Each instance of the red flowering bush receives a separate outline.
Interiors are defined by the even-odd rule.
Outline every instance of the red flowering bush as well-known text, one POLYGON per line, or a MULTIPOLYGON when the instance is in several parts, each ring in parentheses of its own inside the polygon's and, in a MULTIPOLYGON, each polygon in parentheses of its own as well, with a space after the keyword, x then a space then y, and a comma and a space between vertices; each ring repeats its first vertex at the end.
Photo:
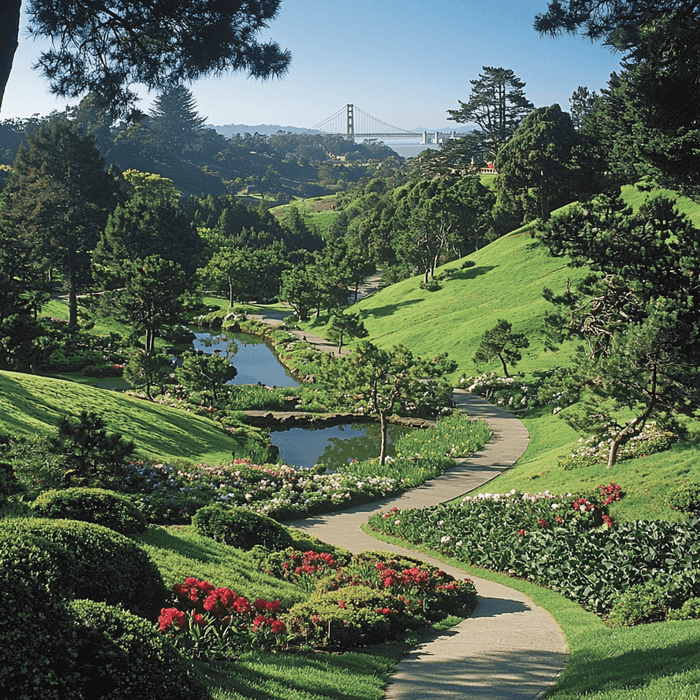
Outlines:
POLYGON ((343 565, 347 563, 347 559, 341 555, 335 557, 329 553, 312 551, 301 552, 289 547, 288 549, 265 554, 259 561, 259 567, 267 573, 280 579, 291 581, 307 592, 312 591, 321 578, 331 575, 343 565))
POLYGON ((245 649, 253 647, 271 650, 283 646, 286 638, 286 624, 278 618, 282 611, 280 601, 269 601, 259 598, 252 603, 246 598, 227 588, 216 587, 208 582, 189 577, 183 584, 175 584, 172 589, 178 597, 181 609, 177 607, 163 608, 158 621, 160 631, 166 634, 181 651, 195 658, 233 657, 245 649))
POLYGON ((337 569, 334 574, 321 579, 316 590, 307 602, 293 606, 285 618, 289 624, 290 634, 296 642, 341 648, 347 648, 384 640, 443 618, 449 614, 468 616, 476 604, 476 592, 473 583, 468 579, 457 581, 443 571, 419 560, 383 552, 364 552, 354 556, 348 565, 337 569))

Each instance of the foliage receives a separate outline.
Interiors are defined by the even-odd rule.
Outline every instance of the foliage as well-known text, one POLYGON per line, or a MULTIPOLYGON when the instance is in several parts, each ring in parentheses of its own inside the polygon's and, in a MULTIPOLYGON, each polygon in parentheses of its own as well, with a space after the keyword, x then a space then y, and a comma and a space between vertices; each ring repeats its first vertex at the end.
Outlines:
POLYGON ((79 520, 104 526, 128 536, 144 532, 147 524, 144 516, 127 496, 114 492, 101 489, 78 488, 64 490, 44 491, 31 505, 38 518, 79 520))
POLYGON ((485 333, 473 359, 474 363, 478 365, 490 362, 497 357, 501 361, 506 379, 510 378, 507 368, 507 362, 514 366, 520 361, 521 357, 520 349, 529 347, 529 341, 524 333, 512 333, 512 324, 504 319, 497 319, 497 325, 485 333))
POLYGON ((260 43, 257 37, 277 14, 279 2, 257 2, 232 11, 211 0, 199 0, 191 5, 164 8, 152 0, 142 0, 136 5, 129 2, 100 2, 91 5, 88 11, 78 12, 68 0, 56 3, 37 0, 29 8, 31 33, 55 41, 54 47, 41 54, 38 65, 48 79, 52 92, 60 96, 76 97, 87 92, 99 93, 101 103, 110 108, 115 115, 126 117, 137 97, 131 88, 132 83, 142 83, 153 89, 168 87, 226 71, 243 71, 256 78, 279 77, 286 72, 291 56, 274 42, 260 43))
POLYGON ((428 360, 415 356, 405 346, 397 346, 391 351, 382 350, 367 341, 362 341, 350 356, 343 358, 327 358, 319 373, 319 380, 341 405, 346 405, 356 411, 377 417, 380 423, 381 439, 379 462, 382 466, 386 458, 387 428, 387 419, 394 411, 403 415, 422 415, 435 416, 451 402, 451 390, 441 376, 455 368, 444 354, 428 360))
POLYGON ((124 378, 133 389, 145 388, 147 398, 152 399, 151 389, 152 385, 159 385, 161 390, 168 379, 167 372, 170 368, 171 360, 166 354, 157 352, 149 353, 142 349, 138 348, 131 353, 123 371, 124 378))
POLYGON ((331 323, 328 335, 329 340, 337 345, 339 351, 341 352, 345 337, 352 338, 365 338, 368 334, 360 318, 359 313, 343 313, 342 310, 338 310, 331 316, 331 323))
POLYGON ((525 96, 524 90, 525 83, 518 78, 512 70, 484 66, 479 78, 471 81, 472 93, 468 102, 460 101, 460 109, 448 110, 451 119, 460 123, 475 123, 479 126, 482 152, 488 152, 495 156, 512 135, 520 122, 535 106, 525 96))
POLYGON ((241 508, 228 508, 220 504, 213 504, 199 509, 192 519, 193 524, 198 533, 209 537, 215 540, 240 549, 249 550, 258 545, 270 549, 283 549, 293 544, 286 529, 274 520, 258 513, 241 508))
POLYGON ((696 364, 698 321, 696 310, 699 300, 697 243, 700 231, 675 209, 673 201, 661 196, 650 199, 635 213, 619 199, 601 196, 584 205, 575 205, 550 222, 540 237, 554 255, 569 254, 572 266, 590 265, 592 272, 558 296, 546 288, 544 294, 558 309, 546 318, 554 342, 573 337, 582 339, 588 346, 579 348, 569 383, 587 391, 583 404, 567 418, 588 432, 610 430, 612 437, 608 466, 614 465, 618 448, 641 430, 652 416, 661 424, 673 429, 673 415, 693 413, 700 402, 696 364), (633 414, 631 419, 622 418, 625 410, 633 414))
POLYGON ((317 589, 305 603, 296 604, 285 616, 292 641, 299 643, 326 646, 343 649, 380 642, 440 619, 449 614, 467 615, 476 604, 476 592, 471 580, 457 581, 437 568, 414 559, 378 552, 364 552, 354 556, 348 565, 336 571, 335 575, 323 577, 325 567, 312 574, 321 577, 317 589))
POLYGON ((148 622, 119 608, 88 600, 77 600, 67 604, 67 612, 77 629, 76 660, 80 673, 80 689, 86 698, 93 692, 106 693, 116 700, 128 700, 135 697, 147 697, 156 700, 182 700, 196 696, 205 700, 212 697, 197 672, 148 622))
MULTIPOLYGON (((237 370, 231 363, 229 351, 225 354, 214 353, 206 354, 202 351, 193 352, 189 350, 183 354, 183 363, 176 370, 177 378, 192 392, 202 392, 213 406, 217 406, 222 398, 221 393, 225 384, 235 378, 237 370)), ((235 348, 235 343, 228 346, 235 348)))
POLYGON ((182 653, 197 659, 234 658, 243 651, 251 648, 272 650, 284 645, 286 626, 279 618, 281 611, 280 601, 269 601, 259 598, 252 602, 228 588, 214 586, 208 582, 189 577, 181 584, 174 584, 173 589, 178 599, 179 607, 163 608, 159 618, 160 631, 165 633, 182 653))
MULTIPOLYGON (((696 541, 699 525, 670 523, 663 521, 612 523, 600 501, 615 495, 606 490, 601 496, 554 496, 546 492, 539 494, 481 494, 474 498, 466 497, 460 506, 438 506, 423 510, 394 511, 373 516, 369 523, 375 529, 419 543, 463 561, 501 571, 545 585, 597 612, 610 611, 616 594, 662 575, 675 576, 696 568, 700 557, 700 544, 696 541), (604 521, 605 527, 595 527, 604 521)), ((692 585, 699 579, 694 573, 692 585)))
POLYGON ((82 410, 76 422, 65 416, 60 421, 57 434, 48 441, 54 453, 61 456, 62 473, 61 481, 68 485, 78 485, 104 487, 120 477, 128 457, 133 453, 134 444, 123 440, 122 434, 107 432, 105 422, 100 415, 82 410))
POLYGON ((684 513, 696 514, 700 513, 700 481, 691 481, 679 484, 672 488, 666 496, 666 503, 672 508, 684 513))
MULTIPOLYGON (((0 523, 0 530, 16 537, 39 537, 62 546, 74 557, 73 572, 69 582, 75 581, 72 592, 74 598, 86 598, 111 605, 121 604, 128 610, 149 619, 155 618, 167 595, 160 573, 148 556, 137 544, 127 537, 105 527, 91 523, 68 520, 28 519, 8 519, 0 523)), ((63 595, 64 580, 59 580, 54 585, 57 594, 63 595)))

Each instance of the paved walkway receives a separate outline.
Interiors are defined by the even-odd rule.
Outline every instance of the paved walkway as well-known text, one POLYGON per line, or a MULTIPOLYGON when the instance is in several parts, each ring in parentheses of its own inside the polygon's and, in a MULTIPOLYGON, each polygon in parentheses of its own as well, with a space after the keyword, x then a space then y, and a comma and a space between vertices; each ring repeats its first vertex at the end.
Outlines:
MULTIPOLYGON (((526 596, 505 586, 472 576, 478 592, 478 605, 473 615, 437 638, 422 644, 399 663, 390 679, 385 698, 389 700, 429 700, 440 698, 467 698, 471 700, 531 700, 539 696, 555 679, 563 667, 567 656, 566 639, 554 619, 526 596)), ((491 425, 494 435, 490 442, 477 454, 459 461, 458 466, 446 474, 400 496, 337 513, 313 517, 290 524, 325 541, 357 552, 369 549, 379 549, 416 556, 441 568, 457 578, 464 578, 464 572, 421 554, 375 540, 359 529, 373 513, 395 506, 400 509, 421 508, 450 500, 485 484, 513 464, 525 452, 529 439, 526 428, 517 418, 479 398, 457 389, 455 396, 456 404, 471 417, 485 419, 491 425)))
MULTIPOLYGON (((422 644, 398 663, 388 685, 384 700, 425 700, 457 698, 468 700, 532 700, 539 697, 563 669, 567 656, 566 639, 554 619, 526 596, 505 586, 475 577, 470 577, 477 587, 478 605, 472 616, 441 635, 422 644)), ((425 555, 381 542, 363 533, 360 528, 372 514, 395 506, 400 509, 421 508, 451 500, 486 484, 516 462, 527 449, 529 435, 523 423, 508 412, 462 390, 455 390, 453 397, 457 406, 471 417, 486 420, 492 429, 494 437, 478 453, 458 461, 458 465, 448 473, 402 495, 337 513, 313 517, 287 524, 354 552, 376 549, 414 556, 438 566, 456 578, 464 578, 464 572, 425 555)), ((295 330, 294 334, 312 343, 318 350, 337 353, 337 349, 321 337, 295 330)), ((279 318, 256 317, 273 326, 280 324, 279 318)))

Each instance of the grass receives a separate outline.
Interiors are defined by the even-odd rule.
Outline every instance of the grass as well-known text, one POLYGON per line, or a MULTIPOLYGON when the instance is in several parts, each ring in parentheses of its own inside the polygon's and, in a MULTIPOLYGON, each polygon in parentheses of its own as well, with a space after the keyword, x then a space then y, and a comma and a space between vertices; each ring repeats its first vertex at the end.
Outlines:
POLYGON ((290 207, 296 207, 300 212, 310 229, 316 228, 324 238, 327 233, 340 212, 336 210, 335 206, 336 194, 293 201, 289 204, 271 208, 271 212, 282 222, 286 222, 287 212, 290 207))
POLYGON ((54 433, 63 415, 78 415, 81 410, 93 411, 104 418, 109 431, 121 433, 126 439, 135 441, 137 455, 145 459, 170 460, 216 463, 230 461, 234 442, 211 420, 184 411, 69 381, 54 378, 0 371, 0 427, 10 433, 24 435, 54 433))

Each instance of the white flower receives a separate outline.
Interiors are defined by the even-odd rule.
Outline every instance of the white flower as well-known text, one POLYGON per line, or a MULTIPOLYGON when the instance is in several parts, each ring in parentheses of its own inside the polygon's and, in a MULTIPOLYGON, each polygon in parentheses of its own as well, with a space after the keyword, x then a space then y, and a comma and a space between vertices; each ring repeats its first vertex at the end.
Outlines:
POLYGON ((446 544, 450 542, 451 538, 449 535, 445 535, 447 536, 443 536, 440 541, 441 544, 446 544))

